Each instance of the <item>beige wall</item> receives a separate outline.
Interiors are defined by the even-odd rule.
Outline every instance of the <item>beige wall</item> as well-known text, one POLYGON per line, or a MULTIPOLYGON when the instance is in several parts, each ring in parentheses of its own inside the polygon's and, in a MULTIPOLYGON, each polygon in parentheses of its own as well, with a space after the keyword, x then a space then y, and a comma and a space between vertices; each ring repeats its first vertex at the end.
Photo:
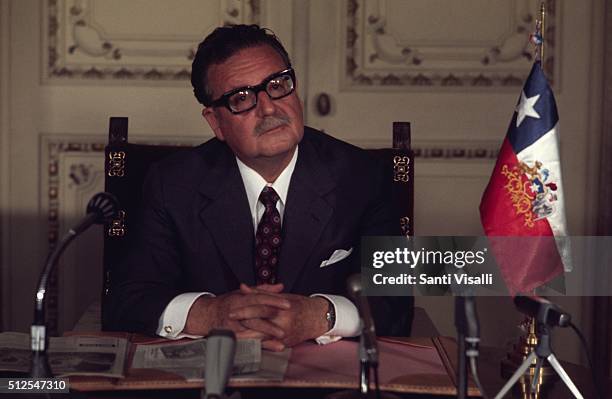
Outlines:
MULTIPOLYGON (((32 0, 0 0, 0 211, 2 328, 26 331, 31 320, 32 293, 50 243, 81 215, 89 196, 103 187, 103 151, 109 116, 129 116, 132 139, 154 142, 166 141, 197 142, 210 136, 187 80, 171 78, 188 70, 188 53, 211 28, 224 21, 238 22, 255 20, 274 29, 292 52, 300 80, 300 90, 306 106, 308 123, 363 146, 383 145, 389 141, 392 120, 412 120, 414 145, 425 154, 436 148, 472 150, 483 149, 492 155, 501 142, 521 86, 484 88, 404 87, 351 87, 345 76, 346 29, 350 6, 357 3, 359 12, 375 12, 378 4, 390 5, 394 2, 269 0, 242 2, 234 0, 178 1, 173 9, 160 8, 171 2, 148 1, 146 13, 137 8, 140 2, 126 2, 118 15, 120 1, 94 1, 58 0, 56 8, 51 2, 32 0), (314 99, 323 90, 330 92, 335 102, 332 118, 319 117, 314 111, 314 99), (121 70, 134 78, 113 78, 121 70), (81 18, 87 21, 85 29, 76 22, 81 18), (110 43, 108 52, 101 44, 110 43), (158 79, 149 78, 156 70, 158 79)), ((601 86, 604 0, 556 1, 554 61, 555 91, 561 119, 561 146, 570 232, 575 235, 593 233, 596 208, 597 179, 601 86)), ((493 155, 483 157, 417 158, 416 171, 416 225, 418 234, 481 234, 476 207, 493 165, 493 155)), ((59 330, 68 329, 86 305, 98 295, 100 272, 99 231, 87 234, 65 256, 59 278, 59 330)), ((430 62, 434 72, 469 70, 474 73, 491 74, 491 66, 449 62, 453 48, 461 48, 473 33, 494 31, 496 23, 469 15, 471 23, 459 20, 453 26, 438 24, 434 32, 444 51, 430 62)), ((479 300, 485 342, 502 346, 515 332, 517 316, 508 300, 479 300)), ((453 335, 452 301, 448 298, 420 298, 416 301, 426 308, 442 334, 453 335)), ((518 57, 508 61, 500 60, 493 68, 527 74, 530 61, 518 57)), ((566 300, 564 304, 582 325, 588 325, 588 314, 581 300, 566 300)), ((559 349, 563 358, 578 359, 578 349, 574 337, 567 337, 568 344, 559 349)), ((431 9, 431 20, 442 1, 419 2, 431 9)), ((529 1, 497 2, 520 10, 529 1)), ((461 2, 476 12, 482 1, 461 2)), ((387 62, 381 70, 402 68, 402 64, 387 62)), ((422 18, 423 29, 431 29, 429 18, 422 18)), ((503 21, 513 21, 509 16, 490 14, 503 21)), ((358 40, 370 40, 366 30, 358 40)))
POLYGON ((9 256, 8 253, 10 247, 8 239, 9 215, 9 210, 10 206, 9 195, 10 188, 8 175, 10 166, 9 150, 10 146, 9 135, 9 92, 8 88, 9 80, 9 46, 10 42, 9 15, 8 1, 0 0, 0 246, 0 310, 0 329, 6 328, 7 324, 6 319, 7 311, 10 305, 9 298, 9 292, 6 288, 6 282, 10 279, 8 263, 9 256))

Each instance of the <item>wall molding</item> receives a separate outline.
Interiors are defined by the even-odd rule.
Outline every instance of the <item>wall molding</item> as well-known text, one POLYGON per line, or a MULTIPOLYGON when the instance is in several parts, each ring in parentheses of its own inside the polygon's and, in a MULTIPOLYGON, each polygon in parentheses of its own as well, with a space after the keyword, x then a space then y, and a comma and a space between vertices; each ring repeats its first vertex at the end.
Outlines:
MULTIPOLYGON (((195 34, 159 34, 154 31, 146 32, 121 32, 122 27, 105 26, 108 18, 108 11, 98 2, 107 0, 46 0, 43 18, 43 81, 84 80, 148 81, 183 82, 190 79, 192 61, 198 44, 209 31, 222 24, 249 23, 260 23, 261 15, 261 0, 217 0, 205 6, 194 1, 194 8, 188 7, 184 8, 202 12, 214 9, 218 11, 216 18, 210 17, 209 26, 203 23, 204 30, 195 34)), ((146 16, 155 11, 158 18, 165 4, 150 3, 148 9, 139 12, 140 21, 146 21, 146 16), (154 10, 159 6, 161 10, 154 10)), ((121 6, 130 7, 117 3, 117 14, 123 10, 121 6)))
MULTIPOLYGON (((62 179, 71 180, 77 184, 87 181, 89 174, 82 171, 63 177, 60 172, 64 168, 60 164, 64 155, 71 154, 87 154, 91 153, 103 155, 104 145, 100 143, 69 139, 65 140, 42 136, 41 144, 43 156, 42 165, 44 178, 41 193, 44 197, 43 207, 46 211, 47 229, 47 242, 49 251, 55 247, 65 232, 60 230, 62 225, 66 226, 65 215, 60 215, 60 209, 61 189, 67 185, 62 179)), ((59 312, 60 304, 60 275, 65 271, 66 267, 56 268, 49 281, 49 287, 47 295, 47 325, 51 334, 57 334, 59 330, 60 316, 59 312)), ((82 165, 91 172, 92 165, 82 165)), ((62 259, 62 263, 66 264, 66 259, 62 259)))
MULTIPOLYGON (((454 140, 447 140, 423 141, 416 140, 412 142, 412 148, 416 158, 422 161, 447 161, 454 160, 487 161, 496 160, 498 155, 501 142, 494 140, 468 140, 460 141, 454 140)), ((362 148, 385 148, 389 146, 388 140, 382 139, 374 139, 352 138, 343 138, 343 140, 362 148)))
MULTIPOLYGON (((346 0, 344 24, 345 55, 343 59, 342 82, 343 89, 376 90, 398 90, 443 88, 449 90, 465 89, 480 90, 496 90, 520 87, 528 75, 533 58, 533 49, 529 42, 529 34, 533 29, 539 3, 520 0, 509 0, 503 4, 510 12, 499 17, 507 20, 488 22, 507 29, 499 32, 497 38, 468 38, 458 39, 453 37, 412 39, 401 37, 397 26, 390 26, 394 9, 398 3, 391 0, 346 0)), ((557 31, 559 12, 555 0, 546 0, 547 7, 545 69, 550 81, 554 83, 558 68, 556 63, 559 35, 557 31)), ((494 8, 502 5, 481 4, 480 7, 494 8)))

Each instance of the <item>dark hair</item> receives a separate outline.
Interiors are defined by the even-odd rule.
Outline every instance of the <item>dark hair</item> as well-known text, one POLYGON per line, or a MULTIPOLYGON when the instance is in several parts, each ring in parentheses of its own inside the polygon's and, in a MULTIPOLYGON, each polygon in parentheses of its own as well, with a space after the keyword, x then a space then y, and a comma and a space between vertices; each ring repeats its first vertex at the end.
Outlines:
POLYGON ((196 54, 192 64, 191 83, 193 87, 195 96, 200 103, 209 107, 212 101, 207 79, 207 73, 210 66, 214 64, 222 63, 241 50, 263 45, 267 45, 273 48, 281 57, 287 68, 291 67, 291 63, 287 52, 278 39, 271 30, 254 25, 230 25, 217 28, 200 43, 196 54))

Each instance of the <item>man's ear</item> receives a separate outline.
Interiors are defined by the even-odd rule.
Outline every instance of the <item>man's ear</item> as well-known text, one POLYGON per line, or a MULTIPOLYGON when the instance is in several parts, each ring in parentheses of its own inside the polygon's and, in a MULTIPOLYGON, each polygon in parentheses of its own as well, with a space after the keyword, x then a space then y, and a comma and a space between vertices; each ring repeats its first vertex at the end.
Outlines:
POLYGON ((216 112, 213 107, 207 107, 202 110, 202 115, 207 121, 209 125, 218 139, 225 142, 224 136, 219 123, 216 112))

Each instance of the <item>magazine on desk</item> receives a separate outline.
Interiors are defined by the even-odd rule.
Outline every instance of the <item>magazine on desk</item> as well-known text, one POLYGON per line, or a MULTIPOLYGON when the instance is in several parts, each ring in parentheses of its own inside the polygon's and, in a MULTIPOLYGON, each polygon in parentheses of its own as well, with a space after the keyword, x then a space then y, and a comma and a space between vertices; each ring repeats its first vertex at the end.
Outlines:
MULTIPOLYGON (((125 378, 126 361, 131 363, 129 369, 153 369, 179 375, 188 380, 202 380, 204 376, 206 349, 205 339, 182 341, 169 341, 153 344, 131 344, 127 338, 108 336, 97 336, 73 335, 65 337, 51 337, 48 351, 49 363, 54 375, 59 377, 74 376, 93 376, 115 378, 125 378), (133 356, 129 356, 130 345, 134 345, 133 356)), ((29 334, 9 332, 0 333, 0 371, 29 372, 31 355, 29 334)), ((255 374, 260 371, 262 360, 261 342, 257 340, 238 340, 232 375, 237 377, 255 374)))
MULTIPOLYGON (((191 341, 176 343, 169 343, 138 345, 134 353, 131 368, 152 369, 167 371, 181 376, 188 381, 203 380, 205 369, 206 349, 205 338, 191 341)), ((232 376, 237 376, 256 373, 260 370, 261 362, 261 342, 257 340, 236 340, 236 352, 233 365, 232 376)))
MULTIPOLYGON (((49 341, 48 357, 50 366, 54 375, 58 377, 63 377, 77 375, 100 376, 115 378, 122 378, 128 347, 128 342, 125 338, 109 337, 70 336, 72 337, 51 337, 49 341)), ((0 371, 13 371, 25 373, 29 372, 31 365, 30 335, 25 333, 5 332, 0 334, 0 371)))

